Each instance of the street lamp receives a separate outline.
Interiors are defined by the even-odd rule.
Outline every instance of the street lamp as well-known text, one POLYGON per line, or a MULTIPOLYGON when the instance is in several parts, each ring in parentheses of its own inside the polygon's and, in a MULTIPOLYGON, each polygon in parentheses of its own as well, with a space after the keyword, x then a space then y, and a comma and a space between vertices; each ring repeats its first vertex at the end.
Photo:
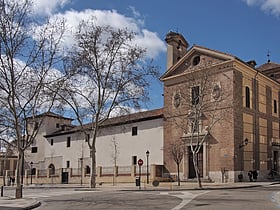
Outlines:
POLYGON ((33 162, 32 161, 30 162, 31 168, 31 185, 32 183, 32 179, 33 167, 33 162))
POLYGON ((239 148, 241 148, 245 146, 249 143, 249 141, 246 137, 245 139, 242 143, 242 144, 239 145, 239 148))
POLYGON ((149 184, 149 154, 150 154, 149 150, 146 151, 147 163, 147 184, 149 184))

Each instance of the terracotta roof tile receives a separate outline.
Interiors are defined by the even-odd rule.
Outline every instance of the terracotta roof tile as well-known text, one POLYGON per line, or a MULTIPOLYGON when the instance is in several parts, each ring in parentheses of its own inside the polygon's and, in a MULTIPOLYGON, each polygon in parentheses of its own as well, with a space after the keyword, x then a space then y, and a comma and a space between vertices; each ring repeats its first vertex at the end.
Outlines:
MULTIPOLYGON (((131 123, 133 122, 137 122, 154 119, 163 118, 163 108, 159 108, 161 109, 158 109, 146 111, 130 114, 122 116, 110 118, 106 120, 102 123, 101 127, 105 127, 114 126, 131 123)), ((58 135, 62 135, 66 134, 73 133, 80 131, 82 128, 83 126, 83 129, 91 129, 92 125, 91 123, 80 126, 76 126, 71 129, 57 131, 51 134, 46 135, 45 137, 50 137, 58 135)))

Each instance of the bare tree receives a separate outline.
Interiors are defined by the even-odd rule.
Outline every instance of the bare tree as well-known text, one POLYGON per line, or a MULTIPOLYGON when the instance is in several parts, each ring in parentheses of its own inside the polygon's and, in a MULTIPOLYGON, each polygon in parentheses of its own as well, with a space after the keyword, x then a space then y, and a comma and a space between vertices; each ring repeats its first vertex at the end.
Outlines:
POLYGON ((184 157, 185 153, 185 146, 183 142, 181 141, 176 141, 169 145, 168 150, 168 154, 169 152, 172 158, 176 164, 177 168, 177 178, 178 186, 180 186, 180 165, 184 157))
POLYGON ((116 29, 109 26, 96 26, 94 16, 90 20, 81 22, 76 37, 77 45, 73 54, 69 56, 68 62, 66 62, 66 67, 70 75, 74 75, 69 83, 65 84, 60 96, 64 99, 73 112, 83 132, 88 135, 89 130, 91 134, 88 142, 91 158, 91 174, 90 187, 96 187, 96 141, 100 128, 111 115, 127 113, 132 109, 140 109, 141 105, 148 100, 148 95, 147 88, 149 85, 149 78, 159 77, 157 68, 145 60, 145 49, 135 45, 133 42, 135 39, 135 34, 125 29, 116 29), (86 126, 84 122, 90 122, 86 126))
POLYGON ((64 21, 55 20, 51 22, 47 20, 39 26, 31 16, 32 10, 32 1, 28 0, 21 1, 15 0, 0 0, 0 105, 1 107, 0 114, 1 130, 2 128, 6 131, 1 134, 1 139, 5 139, 7 143, 12 140, 16 140, 18 159, 16 173, 16 189, 15 198, 22 198, 22 189, 24 169, 24 152, 33 142, 37 134, 43 118, 39 121, 35 117, 41 110, 49 111, 54 104, 54 95, 47 91, 49 85, 54 85, 50 72, 54 64, 60 61, 58 53, 59 45, 64 29, 64 21))
POLYGON ((220 74, 218 77, 214 70, 206 70, 208 71, 194 69, 185 74, 185 80, 182 84, 174 97, 174 106, 180 106, 178 117, 176 120, 176 125, 182 129, 184 133, 183 139, 178 139, 178 141, 184 141, 185 147, 188 147, 191 153, 194 167, 199 188, 202 188, 200 167, 202 167, 198 161, 199 154, 203 145, 210 136, 211 132, 216 124, 223 119, 228 111, 228 109, 226 109, 232 105, 227 104, 226 100, 229 96, 229 94, 226 90, 226 86, 230 81, 229 77, 225 74, 220 74))

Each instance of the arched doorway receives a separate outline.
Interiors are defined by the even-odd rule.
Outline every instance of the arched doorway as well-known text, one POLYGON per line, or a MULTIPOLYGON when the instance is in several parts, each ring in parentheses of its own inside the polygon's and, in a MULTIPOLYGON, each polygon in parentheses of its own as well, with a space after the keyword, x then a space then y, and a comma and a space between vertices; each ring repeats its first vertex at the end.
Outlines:
POLYGON ((49 173, 50 175, 54 175, 55 173, 55 168, 54 164, 50 164, 48 168, 49 168, 49 173))

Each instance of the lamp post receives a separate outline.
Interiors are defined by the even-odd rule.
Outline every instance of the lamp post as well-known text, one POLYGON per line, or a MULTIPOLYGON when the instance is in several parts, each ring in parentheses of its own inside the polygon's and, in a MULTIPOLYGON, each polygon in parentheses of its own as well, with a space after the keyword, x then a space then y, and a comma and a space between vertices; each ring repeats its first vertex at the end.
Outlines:
POLYGON ((242 147, 248 146, 246 145, 250 142, 249 141, 246 137, 245 139, 239 146, 240 150, 242 147))
POLYGON ((81 170, 81 174, 80 185, 84 184, 83 183, 83 158, 80 158, 81 165, 81 169, 79 170, 81 170))
POLYGON ((31 185, 32 183, 32 179, 33 167, 33 162, 32 161, 30 162, 31 168, 31 185))
POLYGON ((149 150, 146 151, 147 165, 147 173, 146 171, 147 175, 147 184, 149 184, 149 154, 150 154, 149 150))
MULTIPOLYGON (((241 170, 239 175, 238 176, 239 181, 240 183, 243 179, 243 175, 242 172, 244 169, 244 156, 243 152, 245 151, 241 150, 241 156, 242 154, 240 162, 241 166, 240 164, 240 170, 241 170)), ((240 144, 239 145, 239 149, 241 149, 246 146, 248 145, 249 141, 246 137, 245 140, 240 144)))

